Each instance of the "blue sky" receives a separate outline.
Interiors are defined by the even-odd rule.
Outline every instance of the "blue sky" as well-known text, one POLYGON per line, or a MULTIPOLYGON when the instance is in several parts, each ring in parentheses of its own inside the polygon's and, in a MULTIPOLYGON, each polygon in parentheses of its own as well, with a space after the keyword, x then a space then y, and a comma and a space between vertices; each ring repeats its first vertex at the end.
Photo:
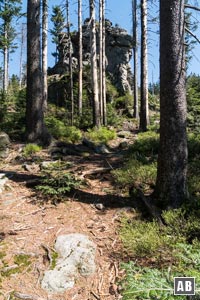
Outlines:
MULTIPOLYGON (((131 34, 132 30, 131 9, 131 0, 107 0, 106 7, 106 18, 110 19, 114 25, 119 23, 119 26, 124 28, 131 34)), ((157 31, 158 27, 151 24, 149 24, 149 50, 148 48, 149 56, 149 82, 156 82, 159 78, 159 50, 158 35, 153 31, 157 31)), ((200 44, 196 44, 194 49, 192 53, 192 59, 189 66, 188 73, 194 72, 192 73, 200 74, 200 44)), ((16 53, 11 55, 10 68, 10 74, 19 74, 19 50, 17 50, 16 53)), ((72 24, 73 22, 74 29, 77 29, 77 0, 70 0, 70 17, 72 24)), ((48 61, 49 66, 53 66, 54 62, 54 59, 51 54, 54 50, 54 45, 51 44, 51 36, 49 39, 49 56, 48 54, 49 62, 48 61)), ((51 9, 52 5, 64 5, 65 1, 57 1, 49 0, 49 15, 51 15, 51 9)), ((158 6, 154 4, 150 4, 151 17, 155 17, 158 13, 158 6)), ((84 18, 88 17, 88 0, 83 0, 84 7, 83 8, 83 16, 84 18)), ((200 19, 200 13, 193 13, 195 19, 200 19)), ((23 8, 25 12, 26 6, 27 1, 23 1, 23 8)), ((200 28, 195 34, 200 38, 200 28)), ((25 60, 25 55, 26 51, 24 48, 24 62, 25 60)), ((49 23, 49 28, 51 25, 49 23)))

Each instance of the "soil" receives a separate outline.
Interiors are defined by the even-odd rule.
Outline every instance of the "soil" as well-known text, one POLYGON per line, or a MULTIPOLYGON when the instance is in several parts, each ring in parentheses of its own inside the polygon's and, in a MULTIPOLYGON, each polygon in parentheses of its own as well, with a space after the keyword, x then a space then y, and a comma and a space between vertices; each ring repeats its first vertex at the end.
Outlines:
MULTIPOLYGON (((110 171, 123 163, 123 154, 91 154, 87 157, 66 156, 65 160, 73 163, 74 172, 81 178, 85 180, 85 185, 66 196, 61 202, 53 203, 41 198, 35 191, 34 187, 27 187, 37 178, 39 169, 38 164, 32 161, 25 162, 31 167, 28 169, 21 158, 20 149, 22 145, 14 144, 7 159, 1 162, 0 172, 6 173, 9 178, 5 189, 0 196, 0 270, 12 270, 0 277, 0 300, 7 299, 26 299, 41 300, 45 299, 60 300, 108 300, 121 299, 120 288, 117 284, 124 274, 119 265, 123 258, 123 252, 118 234, 119 216, 124 207, 130 206, 130 199, 123 196, 120 191, 116 191, 110 171), (39 286, 45 270, 49 269, 51 256, 56 238, 59 234, 80 233, 87 235, 97 246, 96 259, 96 273, 88 278, 80 277, 73 288, 62 294, 49 294, 39 286), (28 255, 29 264, 22 263, 17 273, 11 271, 16 269, 15 257, 20 255, 28 255)), ((41 160, 47 161, 52 159, 47 150, 42 150, 39 155, 41 160)))

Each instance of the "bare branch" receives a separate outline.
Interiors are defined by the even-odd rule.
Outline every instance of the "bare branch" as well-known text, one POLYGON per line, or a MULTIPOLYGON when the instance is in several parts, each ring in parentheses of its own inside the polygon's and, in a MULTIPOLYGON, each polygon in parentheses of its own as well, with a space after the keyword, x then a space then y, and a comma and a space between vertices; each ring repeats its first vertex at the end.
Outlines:
POLYGON ((198 7, 186 4, 185 7, 186 8, 192 9, 198 11, 200 11, 200 7, 198 7))
POLYGON ((193 33, 187 28, 185 26, 185 29, 189 34, 195 38, 198 43, 200 43, 200 39, 193 33))

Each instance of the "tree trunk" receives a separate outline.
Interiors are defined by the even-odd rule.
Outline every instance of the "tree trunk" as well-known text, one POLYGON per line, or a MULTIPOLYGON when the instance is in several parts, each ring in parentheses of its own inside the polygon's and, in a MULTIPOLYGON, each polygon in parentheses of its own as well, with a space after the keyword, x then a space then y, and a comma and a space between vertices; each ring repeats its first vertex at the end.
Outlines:
POLYGON ((148 102, 148 73, 147 44, 147 0, 141 0, 141 98, 140 119, 140 130, 145 131, 147 130, 147 126, 149 123, 148 102))
POLYGON ((42 144, 48 144, 50 141, 50 137, 48 133, 44 124, 43 107, 43 101, 41 72, 40 31, 40 0, 28 0, 27 11, 27 94, 26 117, 26 130, 27 140, 30 142, 36 142, 42 144))
POLYGON ((133 24, 133 53, 134 71, 134 111, 134 118, 139 119, 138 102, 138 43, 137 32, 138 28, 137 13, 137 0, 132 0, 132 4, 133 24))
POLYGON ((42 3, 42 76, 43 102, 43 106, 44 112, 47 108, 48 89, 47 74, 47 55, 48 45, 47 47, 48 39, 47 35, 48 29, 48 0, 43 0, 42 3))
POLYGON ((94 0, 90 0, 90 48, 91 54, 90 52, 91 60, 91 79, 92 83, 93 101, 93 122, 94 126, 100 127, 100 114, 99 103, 98 84, 97 65, 97 59, 96 61, 97 56, 96 51, 96 34, 95 15, 95 2, 94 0))
POLYGON ((107 111, 106 94, 106 53, 105 44, 106 40, 105 25, 105 0, 102 0, 102 93, 103 111, 103 125, 106 126, 107 124, 107 111))
POLYGON ((22 88, 22 84, 23 68, 23 53, 25 41, 25 25, 26 24, 22 23, 21 30, 21 38, 20 53, 20 67, 19 82, 20 89, 22 88))
POLYGON ((184 201, 187 196, 186 178, 187 168, 187 149, 186 126, 186 103, 185 80, 185 65, 184 42, 184 0, 161 0, 160 3, 160 149, 158 159, 158 169, 155 193, 155 197, 158 205, 165 209, 169 207, 175 208, 180 206, 184 201))
POLYGON ((69 44, 68 42, 69 49, 68 50, 69 60, 69 64, 70 82, 70 92, 71 110, 71 126, 73 125, 74 121, 74 103, 73 86, 73 74, 72 57, 72 46, 71 37, 70 26, 69 9, 69 0, 66 0, 66 4, 67 22, 67 32, 69 44))
POLYGON ((83 85, 82 80, 83 75, 82 57, 83 55, 82 51, 83 47, 82 42, 82 0, 79 0, 78 3, 78 20, 79 38, 79 76, 78 93, 78 106, 79 116, 83 115, 82 114, 82 95, 83 85))
POLYGON ((103 114, 103 81, 102 83, 103 77, 103 57, 102 53, 103 39, 103 28, 102 19, 103 15, 102 6, 102 0, 100 0, 99 3, 99 98, 100 110, 101 122, 102 124, 103 114))
MULTIPOLYGON (((3 53, 4 62, 4 66, 3 81, 3 88, 4 92, 7 92, 8 88, 8 48, 5 44, 4 46, 3 53)), ((8 36, 6 25, 4 25, 4 31, 5 43, 7 42, 8 36)))

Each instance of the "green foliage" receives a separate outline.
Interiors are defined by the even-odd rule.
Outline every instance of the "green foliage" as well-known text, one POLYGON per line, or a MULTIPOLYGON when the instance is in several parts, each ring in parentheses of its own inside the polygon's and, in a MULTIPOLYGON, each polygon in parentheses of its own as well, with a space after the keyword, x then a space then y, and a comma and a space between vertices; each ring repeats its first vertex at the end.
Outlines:
POLYGON ((114 100, 115 99, 117 98, 119 94, 116 87, 111 83, 110 79, 106 78, 106 93, 107 101, 112 103, 114 100))
POLYGON ((58 256, 59 256, 57 252, 54 251, 52 254, 51 270, 53 270, 55 268, 58 256))
POLYGON ((126 109, 130 107, 132 107, 133 103, 132 105, 133 101, 133 96, 129 94, 125 94, 127 95, 121 96, 119 97, 114 100, 114 107, 117 109, 126 109))
POLYGON ((200 151, 200 138, 199 134, 195 133, 189 133, 188 136, 188 151, 189 159, 193 158, 198 155, 199 155, 200 151))
POLYGON ((48 165, 43 172, 43 176, 41 182, 41 184, 36 187, 36 191, 37 189, 42 195, 51 196, 53 200, 56 199, 60 199, 66 195, 66 193, 71 191, 71 189, 80 187, 81 181, 77 179, 74 175, 67 171, 65 170, 71 166, 71 164, 59 161, 57 163, 53 163, 48 165))
POLYGON ((159 135, 156 133, 152 131, 146 131, 148 132, 140 133, 139 133, 136 140, 132 146, 131 145, 129 152, 131 153, 139 153, 140 155, 149 156, 151 157, 158 154, 159 144, 159 135))
POLYGON ((42 193, 42 194, 50 196, 63 196, 73 188, 77 188, 80 184, 80 181, 76 179, 73 175, 69 173, 62 174, 61 175, 59 171, 58 173, 50 174, 47 173, 46 176, 43 177, 41 184, 36 187, 36 189, 42 193))
MULTIPOLYGON (((171 277, 169 272, 165 272, 155 268, 142 268, 136 265, 132 262, 128 263, 122 264, 122 268, 126 270, 126 276, 122 283, 123 293, 122 291, 123 300, 147 300, 151 299, 162 300, 172 300, 175 298, 172 296, 173 292, 173 278, 171 277)), ((187 299, 185 298, 179 298, 182 299, 187 299)))
POLYGON ((160 234, 159 230, 159 226, 155 221, 151 222, 141 221, 137 220, 133 220, 131 221, 126 219, 122 219, 122 225, 120 231, 120 236, 124 246, 130 255, 142 257, 146 257, 144 256, 148 255, 153 256, 163 244, 164 243, 163 238, 160 234))
MULTIPOLYGON (((181 277, 185 276, 192 277, 196 277, 196 289, 199 289, 200 285, 200 275, 195 270, 190 268, 186 269, 182 272, 178 272, 170 268, 165 268, 161 270, 157 268, 141 267, 137 265, 131 261, 132 262, 122 264, 122 268, 126 271, 126 276, 122 282, 123 293, 122 291, 123 300, 173 300, 177 299, 184 300, 188 299, 187 296, 173 296, 173 283, 174 277, 181 277)), ((198 293, 194 299, 198 299, 198 293)))
POLYGON ((45 120, 45 122, 49 131, 55 138, 64 140, 65 141, 75 143, 81 140, 82 136, 82 135, 81 131, 74 126, 66 126, 64 122, 60 120, 55 117, 47 117, 45 120))
POLYGON ((98 128, 88 129, 88 132, 86 133, 86 137, 92 141, 96 143, 107 143, 108 141, 113 139, 116 138, 116 132, 113 130, 109 129, 105 127, 102 127, 98 128))
MULTIPOLYGON (((191 211, 192 206, 163 212, 162 216, 164 220, 165 225, 160 226, 155 220, 150 222, 140 219, 134 219, 123 218, 121 223, 120 236, 128 255, 131 256, 135 263, 131 262, 122 266, 126 271, 126 276, 122 282, 123 292, 123 299, 127 300, 158 299, 174 299, 171 290, 173 286, 173 277, 177 276, 196 277, 197 290, 200 286, 200 276, 199 272, 200 262, 200 254, 199 250, 200 244, 200 238, 199 211, 191 211), (142 259, 142 267, 140 267, 142 259)), ((183 297, 182 299, 187 299, 183 297)))
POLYGON ((200 110, 200 76, 193 74, 187 78, 187 94, 188 114, 188 128, 194 132, 195 131, 199 132, 200 130, 200 116, 199 118, 200 110))
POLYGON ((9 266, 7 262, 3 260, 2 260, 4 267, 1 271, 0 273, 2 277, 10 277, 11 275, 23 272, 24 270, 28 271, 28 268, 31 264, 31 257, 29 255, 23 254, 18 254, 20 255, 15 255, 13 259, 16 266, 12 268, 9 268, 9 266))
POLYGON ((35 144, 29 143, 31 144, 27 144, 23 149, 23 154, 25 157, 29 157, 35 154, 40 151, 41 151, 42 147, 36 144, 35 144))
POLYGON ((156 166, 157 166, 156 162, 148 163, 145 164, 137 159, 132 158, 134 159, 131 159, 120 169, 112 171, 112 173, 114 176, 115 180, 117 184, 124 188, 130 188, 130 187, 139 185, 142 189, 144 192, 149 189, 149 187, 155 184, 157 168, 156 166))

